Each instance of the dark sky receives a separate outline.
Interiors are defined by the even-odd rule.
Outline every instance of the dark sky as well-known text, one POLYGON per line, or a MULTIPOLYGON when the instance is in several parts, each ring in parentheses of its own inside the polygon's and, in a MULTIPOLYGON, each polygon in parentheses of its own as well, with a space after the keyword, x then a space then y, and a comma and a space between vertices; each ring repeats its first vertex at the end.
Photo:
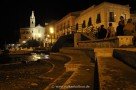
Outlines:
POLYGON ((29 25, 29 18, 31 14, 31 11, 34 10, 35 12, 36 20, 36 24, 39 24, 44 25, 45 22, 48 22, 55 19, 59 19, 64 16, 68 13, 72 11, 82 10, 85 9, 94 4, 98 4, 104 1, 115 2, 115 3, 126 4, 131 4, 129 5, 133 8, 130 10, 136 10, 136 0, 0 0, 0 27, 1 25, 0 32, 0 42, 2 42, 6 40, 7 42, 12 41, 14 41, 13 42, 18 40, 18 32, 20 27, 28 27, 29 25))

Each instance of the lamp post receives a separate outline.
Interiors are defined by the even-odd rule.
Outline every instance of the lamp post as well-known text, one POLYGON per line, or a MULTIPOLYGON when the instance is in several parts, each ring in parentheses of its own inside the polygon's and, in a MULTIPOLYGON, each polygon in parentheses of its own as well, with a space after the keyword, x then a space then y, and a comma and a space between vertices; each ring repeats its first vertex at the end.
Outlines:
POLYGON ((50 45, 49 40, 50 35, 49 34, 46 36, 46 40, 47 44, 46 42, 47 46, 48 48, 50 46, 49 43, 50 45))
POLYGON ((50 30, 51 38, 51 48, 52 46, 52 36, 54 32, 54 28, 52 27, 51 27, 48 29, 50 30))

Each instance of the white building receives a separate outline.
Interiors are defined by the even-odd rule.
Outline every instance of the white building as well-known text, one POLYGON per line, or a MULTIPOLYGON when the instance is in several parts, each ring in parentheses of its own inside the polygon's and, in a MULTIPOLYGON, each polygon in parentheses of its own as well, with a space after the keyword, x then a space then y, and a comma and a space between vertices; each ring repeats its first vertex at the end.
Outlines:
POLYGON ((24 43, 28 40, 34 39, 42 41, 44 40, 45 27, 43 27, 40 25, 35 26, 36 21, 35 18, 34 11, 32 11, 32 13, 30 17, 30 27, 26 28, 20 28, 20 39, 19 40, 20 44, 23 43, 24 43))

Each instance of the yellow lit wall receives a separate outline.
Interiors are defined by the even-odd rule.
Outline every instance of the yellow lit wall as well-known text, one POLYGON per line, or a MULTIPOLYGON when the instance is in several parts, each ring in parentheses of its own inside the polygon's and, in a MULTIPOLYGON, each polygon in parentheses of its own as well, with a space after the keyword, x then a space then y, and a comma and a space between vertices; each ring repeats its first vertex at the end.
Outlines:
POLYGON ((63 35, 71 34, 71 33, 75 32, 75 28, 74 30, 75 26, 75 20, 78 15, 79 17, 79 13, 81 12, 72 12, 68 14, 67 15, 57 22, 56 21, 55 28, 55 32, 56 30, 55 35, 57 38, 63 35))
POLYGON ((123 5, 106 2, 104 2, 96 6, 94 5, 83 11, 77 19, 76 18, 75 25, 77 22, 80 26, 82 24, 85 19, 86 25, 86 27, 89 20, 90 16, 92 20, 92 25, 93 23, 94 27, 98 27, 103 24, 105 27, 106 28, 107 28, 109 23, 110 23, 109 20, 109 12, 114 12, 114 16, 115 20, 116 21, 112 22, 114 27, 116 28, 118 24, 119 20, 120 15, 121 16, 124 16, 126 20, 130 18, 130 7, 127 5, 123 5), (102 15, 101 16, 101 23, 96 23, 97 15, 98 14, 102 15))

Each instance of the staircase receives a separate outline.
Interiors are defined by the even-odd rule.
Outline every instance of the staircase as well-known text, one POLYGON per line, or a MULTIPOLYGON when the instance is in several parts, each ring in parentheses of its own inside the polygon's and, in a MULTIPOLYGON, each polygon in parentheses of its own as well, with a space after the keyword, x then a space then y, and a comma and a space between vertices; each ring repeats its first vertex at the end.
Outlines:
POLYGON ((93 90, 136 90, 136 77, 135 79, 136 73, 134 63, 136 63, 135 58, 134 58, 136 54, 135 52, 123 51, 117 50, 113 52, 113 49, 111 49, 111 50, 107 48, 108 49, 104 48, 106 49, 99 49, 101 48, 94 50, 96 55, 95 58, 96 56, 96 63, 95 61, 97 69, 95 69, 97 73, 97 78, 96 76, 94 81, 97 81, 95 86, 94 87, 98 86, 99 88, 93 90), (131 67, 132 65, 133 67, 133 68, 131 67))
POLYGON ((95 32, 94 30, 91 30, 91 27, 88 27, 82 30, 84 31, 80 34, 82 35, 90 40, 95 40, 96 39, 95 32))
POLYGON ((136 52, 135 54, 136 48, 134 51, 134 48, 126 49, 126 51, 124 51, 125 49, 116 48, 119 50, 115 50, 114 48, 97 48, 93 49, 87 48, 89 49, 77 48, 63 48, 60 50, 60 54, 68 56, 68 57, 72 59, 67 63, 65 64, 66 70, 66 72, 62 75, 54 82, 50 84, 49 88, 43 90, 136 90, 136 80, 135 75, 136 77, 136 72, 135 68, 129 67, 135 65, 134 63, 136 63, 135 61, 136 59, 135 58, 136 52), (58 86, 58 85, 62 87, 56 88, 52 88, 52 86, 58 86), (94 59, 95 61, 91 62, 93 61, 89 59, 94 59), (79 88, 79 85, 83 86, 79 88), (67 87, 69 86, 75 86, 73 87, 67 87), (129 65, 125 64, 128 63, 129 65), (129 52, 132 51, 134 52, 129 52), (89 57, 91 56, 92 58, 89 57))
POLYGON ((74 34, 68 34, 70 35, 61 36, 53 46, 51 49, 52 52, 59 52, 59 49, 63 47, 73 47, 74 45, 74 34))

